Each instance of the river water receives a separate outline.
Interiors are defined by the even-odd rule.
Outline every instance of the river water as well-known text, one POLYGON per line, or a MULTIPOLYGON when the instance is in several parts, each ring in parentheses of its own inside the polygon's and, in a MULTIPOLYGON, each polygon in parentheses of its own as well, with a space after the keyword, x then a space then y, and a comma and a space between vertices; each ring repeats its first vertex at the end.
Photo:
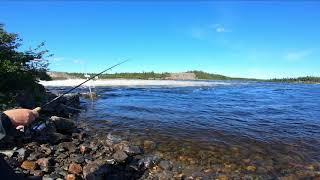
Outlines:
MULTIPOLYGON (((143 145, 143 140, 152 140, 157 144, 155 152, 180 164, 187 169, 210 172, 214 171, 225 174, 231 177, 236 177, 240 174, 265 174, 274 177, 305 173, 319 173, 320 151, 320 85, 252 82, 219 82, 204 86, 190 86, 178 87, 170 86, 144 86, 98 87, 93 90, 100 96, 96 101, 84 100, 83 106, 87 108, 78 118, 93 122, 98 128, 114 134, 118 134, 143 145)), ((87 91, 86 87, 81 91, 87 91)))

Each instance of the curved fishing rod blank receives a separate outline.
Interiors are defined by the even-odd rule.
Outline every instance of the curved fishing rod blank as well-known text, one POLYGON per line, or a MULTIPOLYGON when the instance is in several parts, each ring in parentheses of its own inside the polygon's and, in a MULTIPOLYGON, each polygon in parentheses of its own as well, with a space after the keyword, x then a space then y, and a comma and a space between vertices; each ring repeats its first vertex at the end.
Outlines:
POLYGON ((69 93, 75 89, 79 87, 85 83, 91 80, 107 71, 113 69, 113 68, 122 64, 130 60, 126 60, 121 62, 120 62, 110 67, 95 75, 88 79, 76 86, 67 91, 60 95, 50 101, 46 103, 40 107, 38 107, 33 110, 38 111, 39 111, 50 104, 59 99, 65 95, 69 93))

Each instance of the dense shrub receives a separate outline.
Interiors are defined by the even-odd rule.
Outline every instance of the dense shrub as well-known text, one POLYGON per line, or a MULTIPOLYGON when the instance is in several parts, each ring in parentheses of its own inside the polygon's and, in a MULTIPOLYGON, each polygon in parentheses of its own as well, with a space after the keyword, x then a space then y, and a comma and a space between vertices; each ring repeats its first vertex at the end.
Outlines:
POLYGON ((0 86, 0 104, 16 103, 16 97, 22 94, 33 93, 35 99, 39 99, 40 94, 44 91, 43 87, 37 83, 39 79, 50 79, 50 77, 46 74, 48 66, 48 61, 43 58, 48 57, 48 50, 43 50, 44 46, 44 43, 42 43, 35 48, 24 51, 20 51, 19 48, 21 45, 22 41, 17 34, 7 32, 2 24, 0 24, 0 79, 1 77, 0 86))

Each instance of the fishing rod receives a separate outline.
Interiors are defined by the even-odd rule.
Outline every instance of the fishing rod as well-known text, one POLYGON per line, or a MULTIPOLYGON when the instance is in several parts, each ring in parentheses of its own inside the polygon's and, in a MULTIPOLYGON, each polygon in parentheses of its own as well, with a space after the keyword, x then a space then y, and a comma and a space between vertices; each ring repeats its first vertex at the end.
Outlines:
POLYGON ((112 69, 130 60, 127 60, 129 59, 122 61, 104 70, 88 79, 84 81, 76 86, 75 86, 69 90, 60 95, 56 97, 50 101, 41 106, 34 109, 32 110, 38 112, 42 110, 45 107, 61 98, 65 95, 71 92, 75 89, 76 89, 85 83, 91 80, 107 71, 112 69))
MULTIPOLYGON (((75 89, 76 89, 85 83, 91 80, 107 71, 112 69, 130 60, 127 60, 129 59, 122 61, 104 70, 90 78, 84 81, 76 86, 75 86, 69 90, 58 96, 41 106, 39 107, 34 108, 32 111, 36 113, 38 113, 47 106, 61 98, 65 95, 71 92, 75 89)), ((42 119, 31 128, 32 131, 36 131, 37 129, 41 129, 45 127, 45 126, 42 121, 42 119)), ((22 126, 18 128, 17 128, 20 132, 24 132, 24 127, 22 126)))

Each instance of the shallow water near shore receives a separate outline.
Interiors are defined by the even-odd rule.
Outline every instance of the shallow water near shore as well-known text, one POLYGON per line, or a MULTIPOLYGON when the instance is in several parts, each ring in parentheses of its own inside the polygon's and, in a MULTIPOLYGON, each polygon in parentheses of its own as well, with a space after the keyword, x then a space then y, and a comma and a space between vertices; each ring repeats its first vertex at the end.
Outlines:
MULTIPOLYGON (((275 177, 295 175, 302 176, 310 174, 320 173, 320 85, 249 82, 220 82, 205 86, 181 87, 156 86, 120 87, 96 87, 93 91, 100 96, 96 101, 83 100, 86 111, 79 114, 79 119, 89 121, 100 131, 110 132, 125 137, 141 145, 146 139, 156 142, 156 148, 152 151, 180 164, 183 170, 202 173, 217 173, 228 176, 235 177, 249 175, 263 175, 275 177)), ((61 91, 68 88, 49 87, 54 91, 61 91)), ((79 91, 89 91, 84 88, 79 91)))

